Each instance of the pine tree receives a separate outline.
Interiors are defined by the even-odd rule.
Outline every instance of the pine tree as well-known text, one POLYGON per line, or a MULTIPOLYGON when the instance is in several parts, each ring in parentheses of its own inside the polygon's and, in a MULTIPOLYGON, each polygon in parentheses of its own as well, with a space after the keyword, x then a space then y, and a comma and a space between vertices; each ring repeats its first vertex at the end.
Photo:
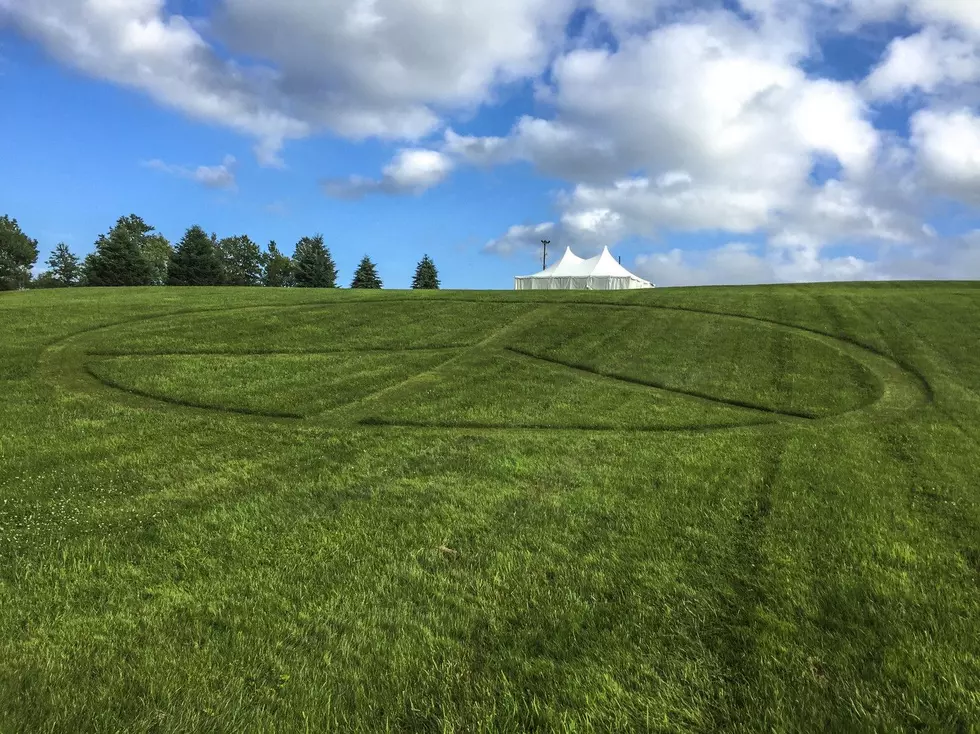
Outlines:
POLYGON ((71 252, 65 243, 59 243, 48 258, 47 263, 53 287, 64 287, 77 285, 81 277, 81 265, 78 257, 71 252))
POLYGON ((140 249, 140 240, 147 232, 141 228, 147 225, 134 215, 130 217, 121 217, 107 235, 100 235, 95 245, 95 252, 86 259, 85 280, 89 286, 139 286, 152 284, 153 274, 152 269, 140 249))
POLYGON ((215 236, 209 237, 201 227, 193 226, 188 229, 171 257, 168 270, 168 285, 202 286, 221 285, 223 277, 222 265, 215 247, 215 236))
POLYGON ((260 285, 262 281, 263 256, 258 245, 246 235, 242 235, 223 239, 218 244, 218 253, 221 260, 224 274, 223 282, 227 285, 249 286, 260 285))
POLYGON ((267 252, 264 258, 265 266, 263 284, 268 287, 287 287, 293 285, 293 260, 279 250, 275 241, 270 241, 267 252))
POLYGON ((440 285, 437 270, 431 258, 426 254, 418 264, 413 278, 412 285, 412 289, 439 289, 440 285))
POLYGON ((318 234, 313 237, 303 237, 297 244, 293 258, 294 268, 293 278, 297 287, 327 288, 336 287, 337 269, 329 251, 324 245, 323 235, 318 234))
POLYGON ((30 238, 21 230, 16 220, 4 215, 0 217, 0 290, 14 290, 27 286, 30 281, 32 268, 38 257, 37 241, 30 238))
POLYGON ((364 256, 360 262, 355 272, 351 287, 352 288, 381 289, 382 283, 377 273, 375 266, 368 256, 364 256))

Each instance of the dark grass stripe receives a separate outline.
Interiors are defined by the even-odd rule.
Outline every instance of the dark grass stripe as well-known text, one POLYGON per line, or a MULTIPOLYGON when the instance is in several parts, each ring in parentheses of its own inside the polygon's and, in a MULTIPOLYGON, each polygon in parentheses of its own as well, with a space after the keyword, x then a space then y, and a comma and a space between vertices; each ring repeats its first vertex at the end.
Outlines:
MULTIPOLYGON (((790 323, 749 315, 676 306, 622 302, 618 303, 584 300, 516 300, 510 301, 448 296, 435 299, 411 298, 388 298, 372 300, 339 300, 284 304, 266 304, 225 308, 186 309, 163 314, 157 314, 87 329, 58 339, 48 345, 50 347, 83 333, 135 323, 191 314, 222 313, 245 310, 274 309, 328 308, 335 305, 438 302, 443 303, 461 302, 481 304, 531 305, 537 307, 518 316, 492 332, 475 346, 482 346, 513 326, 518 321, 545 306, 558 307, 562 305, 655 309, 718 316, 745 320, 797 330, 848 343, 892 362, 919 381, 927 403, 934 402, 935 397, 933 389, 927 378, 912 366, 872 346, 858 341, 844 334, 837 335, 790 323)), ((550 360, 512 348, 507 348, 513 353, 601 376, 729 406, 797 419, 814 420, 820 417, 810 413, 779 410, 742 401, 730 400, 699 392, 674 389, 658 383, 598 372, 587 366, 550 360)), ((303 416, 290 413, 277 413, 225 408, 189 403, 114 385, 85 368, 90 374, 107 386, 160 401, 190 407, 221 410, 228 412, 261 416, 294 418, 303 416)), ((100 356, 126 356, 122 354, 106 353, 100 356)), ((204 355, 200 352, 188 352, 187 356, 204 355)), ((150 352, 140 356, 156 356, 150 352)), ((341 353, 372 350, 352 350, 341 353)), ((451 349, 467 347, 445 347, 451 349)))
POLYGON ((537 355, 512 347, 504 347, 506 351, 528 358, 541 361, 590 374, 591 375, 668 392, 733 407, 782 416, 801 419, 814 420, 818 416, 803 412, 781 410, 744 401, 722 398, 698 391, 675 388, 654 381, 624 376, 597 370, 587 365, 559 360, 554 358, 537 355))
POLYGON ((673 310, 704 314, 709 314, 753 321, 765 324, 770 324, 797 330, 840 341, 859 348, 892 362, 916 379, 922 388, 924 397, 927 403, 932 403, 935 399, 935 392, 927 377, 905 360, 887 353, 873 346, 858 340, 844 333, 834 334, 801 325, 749 315, 687 308, 675 306, 651 306, 665 310, 673 310))
POLYGON ((100 350, 85 352, 86 356, 115 358, 120 357, 202 356, 225 357, 274 356, 337 355, 350 355, 364 353, 435 352, 469 348, 476 345, 472 343, 433 346, 379 347, 364 347, 348 349, 272 350, 219 351, 207 350, 198 351, 190 350, 160 350, 135 352, 129 351, 100 350))
POLYGON ((924 475, 913 438, 904 427, 892 425, 886 428, 882 435, 887 453, 900 464, 909 480, 908 485, 909 505, 913 513, 917 514, 941 537, 947 538, 974 573, 976 579, 980 584, 980 525, 957 505, 955 498, 949 495, 941 484, 924 475))
POLYGON ((868 344, 859 341, 845 334, 833 334, 813 328, 752 315, 658 304, 642 304, 631 302, 620 302, 616 303, 587 300, 562 300, 484 299, 460 297, 449 294, 445 297, 431 298, 390 298, 319 301, 278 305, 268 304, 222 308, 183 309, 164 314, 158 314, 92 327, 59 338, 46 345, 50 347, 84 333, 146 321, 191 314, 223 313, 236 311, 268 308, 275 309, 326 308, 339 305, 376 305, 398 303, 450 303, 454 302, 481 304, 555 306, 567 305, 611 308, 652 309, 728 317, 794 329, 845 342, 893 362, 916 378, 923 388, 928 403, 934 402, 934 390, 926 377, 911 365, 868 344))
POLYGON ((718 623, 719 635, 717 641, 718 653, 722 663, 727 702, 719 712, 714 728, 718 730, 739 729, 742 722, 753 720, 758 715, 759 705, 757 698, 761 678, 759 640, 765 624, 760 618, 758 610, 770 607, 766 589, 766 558, 763 548, 773 501, 773 490, 778 480, 789 439, 788 433, 782 431, 769 445, 763 477, 757 491, 744 502, 733 542, 731 561, 724 575, 725 583, 719 602, 720 616, 718 623))
POLYGON ((301 419, 305 416, 296 413, 265 411, 208 404, 198 403, 152 393, 127 386, 98 374, 90 365, 86 364, 82 367, 88 375, 104 386, 131 395, 177 406, 216 411, 260 417, 287 419, 301 419))
POLYGON ((694 433, 777 425, 772 421, 766 421, 724 424, 698 424, 675 426, 646 426, 622 427, 595 425, 508 424, 499 424, 476 422, 458 422, 416 421, 401 419, 391 419, 375 416, 369 416, 357 420, 358 425, 372 427, 390 427, 436 429, 514 430, 571 431, 600 432, 629 432, 646 433, 669 432, 689 432, 694 433))

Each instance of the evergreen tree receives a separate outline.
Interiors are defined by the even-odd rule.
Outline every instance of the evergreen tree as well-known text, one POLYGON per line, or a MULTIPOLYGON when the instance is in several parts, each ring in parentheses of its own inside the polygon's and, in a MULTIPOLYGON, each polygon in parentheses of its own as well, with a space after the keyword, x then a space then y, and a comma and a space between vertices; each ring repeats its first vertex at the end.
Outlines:
POLYGON ((426 254, 418 264, 413 278, 412 285, 412 289, 439 289, 440 285, 437 270, 431 258, 426 254))
POLYGON ((115 229, 123 229, 134 242, 137 250, 147 264, 149 271, 149 285, 162 285, 166 283, 167 277, 166 271, 172 249, 167 239, 158 233, 154 232, 154 228, 137 215, 132 214, 118 218, 115 229))
POLYGON ((28 287, 31 289, 47 289, 64 287, 63 284, 56 280, 50 271, 44 271, 37 276, 31 279, 28 287))
POLYGON ((296 287, 331 288, 336 287, 337 270, 329 251, 324 245, 323 235, 318 234, 313 237, 303 237, 297 244, 293 260, 293 277, 296 287))
POLYGON ((38 257, 37 241, 30 238, 21 230, 16 220, 4 215, 0 218, 0 290, 13 290, 25 287, 29 284, 31 276, 31 270, 38 257))
POLYGON ((293 260, 279 250, 275 241, 270 241, 267 252, 264 257, 265 267, 263 283, 269 287, 287 287, 293 285, 293 260))
POLYGON ((223 278, 222 264, 215 246, 216 238, 213 234, 210 238, 200 226, 193 226, 188 229, 171 257, 168 269, 168 285, 200 286, 221 285, 223 278))
POLYGON ((51 254, 47 261, 49 272, 53 287, 64 287, 77 285, 81 278, 81 265, 78 257, 74 255, 64 243, 59 243, 51 254))
POLYGON ((95 246, 95 252, 86 259, 85 280, 89 286, 135 286, 152 284, 153 273, 150 265, 141 252, 140 241, 146 234, 147 225, 134 215, 130 217, 121 217, 107 235, 100 235, 95 246))
POLYGON ((89 280, 89 275, 95 267, 96 259, 96 253, 92 252, 85 257, 82 263, 81 272, 80 285, 85 286, 93 285, 89 280))
POLYGON ((246 235, 223 238, 218 244, 218 251, 222 264, 224 276, 223 282, 227 285, 250 286, 262 284, 263 256, 259 246, 246 235))
POLYGON ((351 288, 382 289, 382 283, 377 273, 375 266, 368 256, 364 256, 356 269, 352 283, 351 288))

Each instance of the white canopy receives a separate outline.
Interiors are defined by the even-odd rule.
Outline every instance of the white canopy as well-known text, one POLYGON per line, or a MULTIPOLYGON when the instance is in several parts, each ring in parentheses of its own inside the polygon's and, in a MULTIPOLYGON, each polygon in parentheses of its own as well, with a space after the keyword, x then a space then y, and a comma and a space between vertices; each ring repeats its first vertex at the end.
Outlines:
POLYGON ((567 248, 559 260, 540 272, 533 275, 515 277, 515 290, 550 289, 569 289, 612 290, 646 288, 655 287, 651 283, 631 273, 612 256, 607 247, 598 255, 589 259, 582 259, 567 248))

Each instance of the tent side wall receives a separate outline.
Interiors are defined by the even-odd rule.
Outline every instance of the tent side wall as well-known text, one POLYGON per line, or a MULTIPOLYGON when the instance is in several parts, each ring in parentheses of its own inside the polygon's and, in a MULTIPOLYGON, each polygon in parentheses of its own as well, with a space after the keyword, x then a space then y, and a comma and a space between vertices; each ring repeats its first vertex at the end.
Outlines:
POLYGON ((607 276, 552 276, 548 277, 520 276, 515 278, 515 290, 621 290, 653 287, 652 285, 640 279, 633 277, 607 276))

